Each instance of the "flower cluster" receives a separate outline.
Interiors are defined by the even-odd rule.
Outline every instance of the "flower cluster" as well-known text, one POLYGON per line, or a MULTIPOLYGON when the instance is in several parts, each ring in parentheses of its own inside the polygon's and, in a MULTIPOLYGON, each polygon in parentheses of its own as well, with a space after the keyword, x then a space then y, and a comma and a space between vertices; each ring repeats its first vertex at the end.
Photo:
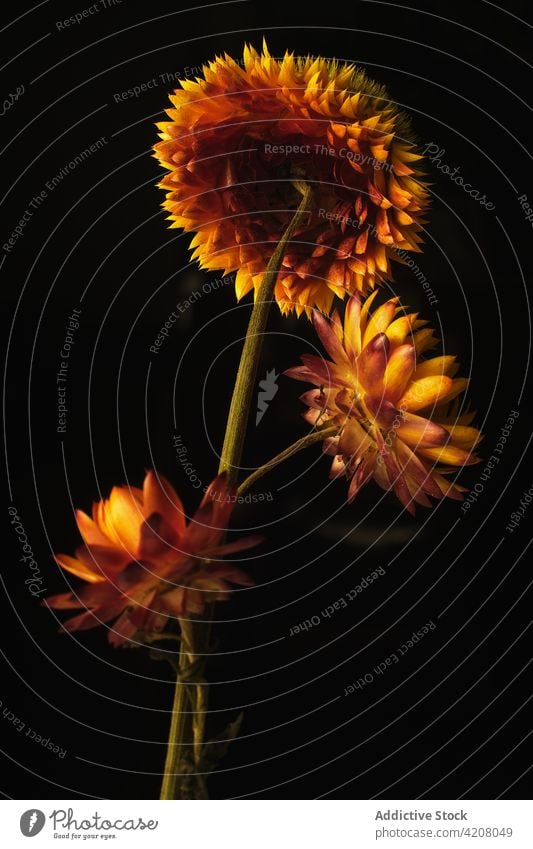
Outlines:
POLYGON ((329 313, 335 295, 372 289, 378 280, 390 277, 390 260, 397 250, 417 251, 428 195, 415 165, 422 157, 415 151, 406 116, 397 109, 385 90, 354 66, 312 57, 298 58, 288 51, 280 62, 270 55, 265 44, 261 54, 246 46, 243 66, 226 54, 203 66, 203 77, 183 81, 170 97, 174 108, 167 110, 169 120, 158 124, 162 141, 155 146, 155 155, 168 170, 160 185, 166 192, 165 207, 173 226, 196 232, 190 247, 203 268, 236 273, 237 298, 260 286, 268 262, 301 199, 293 181, 305 180, 313 186, 314 204, 306 222, 295 233, 279 269, 274 295, 282 312, 310 313, 313 306, 329 313))
MULTIPOLYGON (((191 246, 202 268, 234 273, 237 297, 259 291, 269 265, 283 236, 290 235, 275 275, 273 294, 282 313, 308 314, 330 359, 306 353, 302 365, 287 370, 289 377, 315 385, 301 397, 308 408, 304 417, 318 431, 324 429, 324 451, 333 457, 331 476, 346 476, 350 502, 372 477, 384 490, 392 490, 408 511, 445 496, 461 500, 464 489, 448 476, 463 466, 478 462, 475 451, 481 435, 457 401, 469 382, 456 376, 458 367, 453 355, 427 356, 437 339, 418 315, 405 313, 395 297, 375 308, 376 284, 391 277, 390 260, 419 249, 428 195, 407 119, 389 98, 386 90, 353 65, 288 53, 278 61, 263 44, 262 54, 246 46, 242 65, 226 54, 203 66, 201 76, 183 81, 170 97, 169 120, 159 124, 161 142, 155 145, 155 156, 167 170, 161 182, 171 226, 195 233, 191 246), (345 300, 344 320, 332 309, 335 296, 345 300)), ((109 641, 120 646, 140 633, 158 633, 171 620, 202 615, 207 601, 225 600, 233 585, 250 586, 251 580, 243 571, 219 558, 257 544, 258 536, 224 542, 236 495, 223 473, 213 481, 193 518, 187 523, 182 502, 168 481, 148 471, 142 488, 114 487, 109 498, 94 505, 92 518, 78 510, 77 523, 84 541, 72 557, 57 554, 58 565, 86 582, 85 588, 47 598, 49 608, 82 610, 62 627, 71 632, 110 622, 109 641)), ((241 361, 244 377, 238 381, 227 434, 245 427, 260 342, 241 361)), ((221 467, 237 469, 235 455, 221 467)), ((260 340, 265 325, 247 338, 260 340)))

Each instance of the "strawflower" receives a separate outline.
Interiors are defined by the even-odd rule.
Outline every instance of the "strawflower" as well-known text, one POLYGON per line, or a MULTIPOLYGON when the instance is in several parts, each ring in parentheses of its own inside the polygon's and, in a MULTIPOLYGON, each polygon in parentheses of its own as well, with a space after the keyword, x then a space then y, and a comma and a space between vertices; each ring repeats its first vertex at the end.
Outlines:
POLYGON ((445 476, 463 466, 479 462, 473 451, 480 438, 479 430, 471 426, 473 413, 457 414, 457 405, 452 402, 467 388, 468 380, 454 377, 458 369, 455 356, 447 355, 425 358, 424 354, 437 343, 432 330, 414 314, 407 314, 399 307, 397 298, 392 298, 371 312, 377 291, 363 302, 359 295, 352 296, 347 303, 343 325, 336 311, 330 321, 316 310, 312 321, 331 361, 309 353, 302 356, 303 365, 289 369, 286 374, 295 379, 313 384, 318 388, 307 391, 300 399, 309 407, 303 417, 317 428, 337 426, 338 432, 324 440, 324 451, 333 457, 331 477, 344 476, 349 479, 348 499, 352 501, 363 486, 372 478, 385 490, 392 490, 407 509, 414 514, 415 504, 430 506, 429 496, 440 500, 444 495, 462 501, 464 488, 447 480, 445 476))
POLYGON ((220 557, 256 545, 261 540, 252 536, 227 543, 223 541, 234 504, 234 491, 227 487, 224 474, 218 476, 209 486, 197 511, 187 524, 182 501, 169 482, 152 470, 146 474, 143 489, 126 486, 112 488, 109 499, 93 504, 92 518, 79 509, 76 513, 77 523, 84 542, 75 552, 75 558, 59 553, 55 559, 63 569, 88 583, 81 590, 52 596, 44 601, 49 607, 62 610, 82 608, 84 612, 65 622, 62 627, 66 631, 86 630, 116 620, 108 631, 109 642, 117 646, 133 639, 137 632, 158 633, 174 618, 201 614, 207 601, 218 601, 227 599, 232 585, 250 586, 253 582, 244 572, 230 563, 221 562, 220 557))
POLYGON ((155 145, 155 155, 168 171, 159 185, 166 191, 165 207, 173 226, 196 234, 190 244, 202 268, 235 272, 237 298, 260 287, 266 267, 301 198, 293 182, 302 180, 313 187, 313 207, 294 235, 278 273, 274 294, 282 312, 310 313, 314 305, 328 314, 335 295, 369 290, 391 274, 390 261, 401 251, 418 251, 428 196, 416 164, 421 158, 414 148, 407 118, 388 97, 387 91, 355 66, 317 57, 297 58, 288 51, 281 61, 271 57, 265 43, 261 54, 246 46, 241 64, 226 54, 203 66, 203 76, 182 81, 170 98, 174 107, 166 111, 170 120, 158 124, 162 141, 155 145))

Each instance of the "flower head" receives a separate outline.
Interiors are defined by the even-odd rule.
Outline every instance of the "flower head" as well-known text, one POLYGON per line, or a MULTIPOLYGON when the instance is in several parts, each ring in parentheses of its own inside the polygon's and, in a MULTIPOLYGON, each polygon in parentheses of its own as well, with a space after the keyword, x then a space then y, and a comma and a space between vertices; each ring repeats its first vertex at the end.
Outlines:
POLYGON ((228 563, 220 562, 219 557, 258 544, 259 537, 248 537, 224 545, 223 540, 235 500, 222 473, 208 488, 198 510, 187 525, 183 504, 172 486, 162 477, 150 470, 146 475, 142 489, 124 486, 112 488, 109 499, 93 504, 92 518, 80 510, 76 512, 77 523, 85 544, 76 550, 75 557, 58 554, 55 559, 62 568, 89 583, 77 593, 71 592, 50 597, 45 602, 50 608, 85 610, 62 625, 65 631, 85 630, 118 618, 109 632, 109 641, 115 645, 123 644, 138 631, 149 632, 162 631, 170 618, 202 613, 206 601, 227 599, 232 584, 248 586, 253 583, 245 573, 228 563))
POLYGON ((437 342, 431 330, 413 314, 405 314, 394 297, 371 313, 375 292, 363 304, 359 295, 352 296, 347 303, 343 326, 337 313, 329 320, 315 310, 313 324, 332 361, 313 355, 302 355, 303 366, 292 368, 285 373, 298 380, 311 383, 320 388, 307 391, 301 398, 310 407, 303 417, 316 427, 337 426, 338 432, 324 441, 324 451, 334 457, 331 476, 345 475, 350 480, 348 499, 353 500, 362 486, 372 478, 385 490, 392 489, 405 507, 414 514, 415 503, 430 507, 429 496, 439 499, 445 496, 461 500, 463 488, 443 477, 459 467, 479 462, 473 451, 480 438, 479 430, 471 426, 472 414, 456 415, 457 410, 449 403, 467 388, 468 380, 454 377, 458 368, 454 356, 422 357, 437 342))
POLYGON ((162 141, 155 146, 155 155, 169 171, 159 185, 167 192, 164 206, 174 227, 197 232, 191 244, 202 268, 236 273, 237 298, 259 288, 267 263, 301 199, 293 181, 305 181, 313 186, 314 202, 307 221, 299 227, 290 243, 277 278, 275 296, 282 312, 310 313, 313 305, 329 313, 335 294, 343 298, 347 293, 372 289, 380 278, 390 276, 390 259, 400 251, 419 251, 421 218, 429 198, 414 164, 421 158, 414 149, 406 116, 397 110, 384 89, 355 66, 321 58, 298 58, 287 52, 281 61, 271 57, 264 43, 262 55, 246 46, 242 65, 226 54, 203 66, 203 76, 183 81, 170 97, 174 108, 167 110, 170 121, 158 124, 162 141))

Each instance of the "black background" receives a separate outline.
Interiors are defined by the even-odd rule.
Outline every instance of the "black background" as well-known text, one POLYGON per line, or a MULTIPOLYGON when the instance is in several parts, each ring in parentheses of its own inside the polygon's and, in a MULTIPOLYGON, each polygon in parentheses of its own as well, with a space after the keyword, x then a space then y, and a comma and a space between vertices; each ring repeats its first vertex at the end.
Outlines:
MULTIPOLYGON (((173 689, 171 669, 139 651, 112 650, 103 628, 72 636, 58 636, 55 617, 30 596, 7 508, 14 503, 23 522, 49 594, 65 588, 51 551, 72 552, 78 541, 71 505, 86 508, 117 483, 140 484, 146 467, 154 466, 173 481, 192 511, 200 498, 177 461, 172 438, 179 432, 202 483, 213 478, 250 298, 237 307, 231 285, 205 296, 183 315, 156 356, 148 349, 176 303, 217 276, 188 265, 187 238, 167 228, 156 183, 161 170, 149 153, 171 84, 163 84, 121 103, 113 95, 166 73, 185 74, 223 50, 240 57, 244 40, 259 48, 265 35, 272 53, 320 54, 358 62, 410 113, 421 147, 433 142, 446 151, 442 158, 496 205, 490 212, 428 162, 433 204, 420 265, 439 301, 431 306, 409 268, 396 266, 393 288, 437 328, 471 380, 469 398, 485 433, 482 455, 489 458, 512 409, 520 412, 500 462, 469 512, 451 500, 411 517, 372 483, 347 507, 344 484, 327 480, 328 464, 315 447, 270 475, 256 490, 272 492, 272 501, 239 508, 234 527, 262 527, 267 541, 247 562, 258 586, 217 607, 217 652, 209 664, 213 734, 244 708, 243 732, 210 782, 211 797, 329 798, 523 798, 530 795, 531 557, 528 548, 532 509, 511 534, 505 526, 533 481, 528 454, 530 427, 526 382, 530 342, 531 223, 526 221, 517 197, 529 192, 530 132, 529 112, 531 27, 525 20, 528 4, 514 1, 503 10, 488 2, 402 5, 376 2, 331 4, 231 2, 180 12, 173 2, 146 4, 122 1, 62 31, 55 23, 84 8, 82 3, 43 3, 4 30, 4 95, 24 84, 25 94, 3 115, 3 245, 35 194, 78 153, 104 135, 107 143, 49 193, 10 253, 2 252, 2 303, 7 319, 6 431, 10 489, 5 488, 6 550, 1 571, 4 588, 2 706, 68 752, 62 759, 33 742, 2 716, 3 793, 14 798, 157 798, 173 689), (69 370, 67 434, 58 435, 55 382, 66 319, 81 302, 82 315, 69 370), (354 602, 307 633, 289 638, 290 628, 335 601, 379 565, 387 572, 354 602), (356 693, 344 697, 344 687, 373 669, 430 619, 438 626, 390 670, 356 693)), ((251 422, 244 463, 252 468, 306 432, 297 384, 281 377, 277 394, 257 429, 251 422)), ((314 342, 307 320, 284 319, 273 309, 261 369, 284 371, 314 342)), ((474 488, 484 467, 465 470, 460 481, 474 488)), ((6 24, 26 9, 8 7, 6 24)))

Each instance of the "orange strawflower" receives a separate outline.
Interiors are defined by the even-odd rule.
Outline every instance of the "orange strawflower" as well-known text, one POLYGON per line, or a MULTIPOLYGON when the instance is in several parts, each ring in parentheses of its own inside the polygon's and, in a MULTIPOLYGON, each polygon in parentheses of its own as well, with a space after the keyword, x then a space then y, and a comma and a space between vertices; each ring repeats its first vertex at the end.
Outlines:
POLYGON ((428 196, 414 165, 421 158, 414 149, 406 116, 397 110, 384 89, 356 67, 321 58, 298 58, 287 52, 281 62, 270 56, 265 43, 261 54, 246 46, 242 65, 226 54, 203 66, 203 77, 183 81, 170 97, 174 108, 167 110, 170 121, 158 124, 162 141, 155 145, 155 155, 169 171, 160 184, 167 194, 164 204, 173 226, 197 233, 190 244, 202 268, 236 273, 236 290, 238 299, 253 289, 257 293, 268 261, 301 199, 292 181, 306 181, 313 186, 313 207, 288 247, 276 282, 275 297, 283 313, 310 311, 314 305, 328 314, 335 295, 372 289, 379 280, 390 276, 390 260, 396 250, 418 251, 421 240, 419 233, 428 196))
POLYGON ((168 624, 169 619, 203 613, 206 601, 226 600, 233 584, 248 586, 253 583, 245 573, 231 564, 220 562, 220 556, 242 550, 258 543, 261 538, 252 536, 226 544, 223 540, 234 504, 235 490, 227 488, 224 473, 216 478, 207 490, 198 510, 187 525, 182 503, 172 486, 164 478, 149 470, 142 489, 124 486, 112 488, 109 499, 93 504, 92 518, 80 510, 76 512, 77 523, 85 544, 77 549, 74 558, 61 554, 56 555, 57 563, 65 570, 88 582, 88 586, 75 593, 71 592, 50 597, 44 601, 50 608, 65 609, 83 608, 85 612, 65 622, 62 627, 66 631, 86 630, 116 619, 109 631, 108 640, 115 645, 122 645, 138 632, 159 632, 168 624))
POLYGON ((324 451, 334 457, 331 476, 345 475, 350 480, 348 499, 353 500, 362 486, 372 478, 385 490, 392 489, 403 505, 414 514, 415 504, 431 506, 428 496, 439 499, 445 496, 461 500, 464 489, 443 477, 459 467, 479 462, 473 451, 480 438, 480 432, 470 425, 474 414, 457 415, 450 402, 466 389, 469 380, 454 377, 458 368, 454 356, 446 355, 424 359, 422 355, 437 343, 432 331, 414 314, 405 314, 394 297, 374 311, 369 311, 377 291, 362 304, 359 295, 352 296, 347 303, 343 326, 337 313, 329 320, 316 311, 313 316, 314 326, 332 361, 313 355, 302 355, 303 366, 290 369, 285 374, 298 380, 311 383, 320 388, 307 391, 300 399, 310 407, 303 417, 317 428, 338 426, 338 433, 324 440, 324 451))

